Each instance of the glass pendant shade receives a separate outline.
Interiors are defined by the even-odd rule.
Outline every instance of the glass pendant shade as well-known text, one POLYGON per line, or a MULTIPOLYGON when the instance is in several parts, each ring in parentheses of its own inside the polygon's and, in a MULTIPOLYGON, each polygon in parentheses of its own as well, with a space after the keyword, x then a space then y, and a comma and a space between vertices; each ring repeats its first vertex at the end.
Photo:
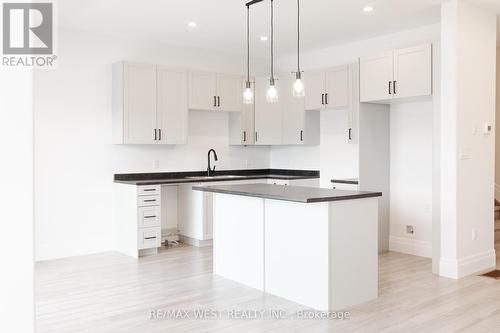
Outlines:
POLYGON ((278 98, 278 90, 275 84, 275 83, 274 79, 270 79, 270 84, 267 90, 266 97, 267 102, 270 103, 277 103, 279 99, 278 98))
POLYGON ((246 86, 243 92, 243 104, 253 104, 254 102, 254 96, 253 91, 252 91, 250 82, 246 81, 246 86))
POLYGON ((296 74, 296 79, 293 86, 293 96, 296 97, 303 97, 305 96, 305 92, 304 83, 301 77, 301 73, 299 72, 297 73, 296 74))

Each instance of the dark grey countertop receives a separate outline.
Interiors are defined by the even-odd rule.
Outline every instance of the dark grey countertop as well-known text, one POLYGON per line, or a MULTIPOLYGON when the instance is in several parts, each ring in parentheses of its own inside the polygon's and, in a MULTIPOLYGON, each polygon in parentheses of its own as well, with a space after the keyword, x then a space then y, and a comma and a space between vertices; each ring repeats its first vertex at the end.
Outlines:
POLYGON ((138 173, 114 174, 114 182, 133 185, 175 184, 208 182, 229 181, 260 179, 280 179, 287 180, 310 179, 319 178, 320 174, 319 171, 307 170, 271 169, 245 169, 241 170, 218 170, 213 173, 213 177, 206 177, 207 171, 201 171, 172 172, 154 173, 138 173))
POLYGON ((245 196, 288 201, 303 203, 309 203, 348 200, 383 196, 381 192, 350 191, 311 187, 292 186, 288 186, 268 184, 244 184, 240 185, 225 185, 203 186, 193 186, 193 190, 217 193, 245 196))
POLYGON ((331 183, 346 184, 351 184, 355 185, 359 184, 359 182, 358 178, 346 178, 344 179, 331 179, 331 183))

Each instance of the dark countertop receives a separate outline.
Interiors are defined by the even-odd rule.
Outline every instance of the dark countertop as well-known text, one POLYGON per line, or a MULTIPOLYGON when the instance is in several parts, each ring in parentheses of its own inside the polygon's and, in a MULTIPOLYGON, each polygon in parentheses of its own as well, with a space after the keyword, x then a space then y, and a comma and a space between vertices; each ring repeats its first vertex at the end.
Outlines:
POLYGON ((382 192, 346 191, 312 187, 290 186, 267 184, 244 184, 240 185, 230 185, 198 186, 193 186, 193 190, 197 190, 207 192, 219 193, 236 195, 288 201, 303 203, 309 203, 335 201, 377 197, 382 196, 382 192))
POLYGON ((273 169, 246 169, 242 170, 218 170, 212 173, 213 177, 206 177, 207 171, 201 171, 172 172, 154 173, 140 173, 114 174, 114 182, 133 185, 173 184, 191 183, 244 180, 259 179, 281 179, 286 180, 313 179, 321 177, 319 171, 305 170, 273 169))
POLYGON ((358 178, 347 178, 345 179, 331 179, 331 183, 345 184, 349 184, 358 185, 359 183, 359 182, 358 178))

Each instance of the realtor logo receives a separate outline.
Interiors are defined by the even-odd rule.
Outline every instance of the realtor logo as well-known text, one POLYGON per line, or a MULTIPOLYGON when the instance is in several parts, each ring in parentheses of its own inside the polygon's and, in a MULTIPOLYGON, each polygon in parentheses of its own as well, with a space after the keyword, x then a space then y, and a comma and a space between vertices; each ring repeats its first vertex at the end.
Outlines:
POLYGON ((52 54, 53 36, 53 28, 52 3, 3 3, 3 54, 52 54))
POLYGON ((48 67, 53 67, 54 60, 58 57, 53 55, 54 47, 54 27, 53 2, 47 2, 19 3, 17 2, 4 2, 2 6, 3 50, 2 66, 9 66, 48 67))

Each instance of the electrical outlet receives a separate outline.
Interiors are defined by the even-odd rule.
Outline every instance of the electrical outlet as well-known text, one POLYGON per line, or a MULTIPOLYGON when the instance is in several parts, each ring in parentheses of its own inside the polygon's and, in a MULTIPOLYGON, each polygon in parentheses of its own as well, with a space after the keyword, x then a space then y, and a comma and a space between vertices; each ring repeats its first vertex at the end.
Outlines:
POLYGON ((477 232, 475 228, 472 228, 471 231, 471 239, 473 240, 477 240, 477 232))
POLYGON ((406 233, 408 234, 412 234, 413 236, 414 232, 414 226, 410 225, 407 225, 406 228, 406 233))

